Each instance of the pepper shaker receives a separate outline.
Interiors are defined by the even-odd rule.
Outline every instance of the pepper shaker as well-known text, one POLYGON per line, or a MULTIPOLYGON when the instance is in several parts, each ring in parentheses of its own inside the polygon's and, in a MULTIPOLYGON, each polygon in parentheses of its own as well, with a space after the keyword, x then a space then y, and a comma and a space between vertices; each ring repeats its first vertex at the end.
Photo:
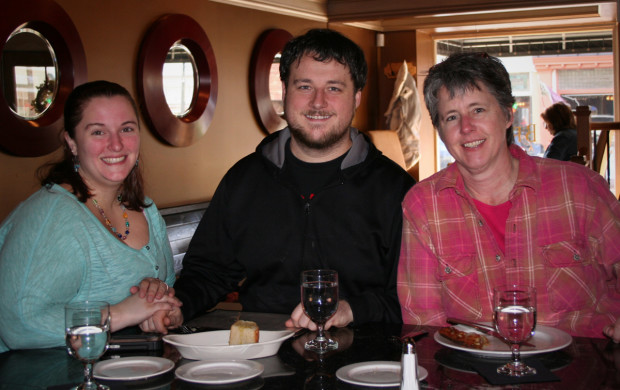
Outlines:
POLYGON ((402 390, 419 390, 420 388, 418 377, 418 368, 416 349, 414 340, 411 338, 406 338, 403 340, 401 364, 401 372, 402 376, 401 387, 402 390))

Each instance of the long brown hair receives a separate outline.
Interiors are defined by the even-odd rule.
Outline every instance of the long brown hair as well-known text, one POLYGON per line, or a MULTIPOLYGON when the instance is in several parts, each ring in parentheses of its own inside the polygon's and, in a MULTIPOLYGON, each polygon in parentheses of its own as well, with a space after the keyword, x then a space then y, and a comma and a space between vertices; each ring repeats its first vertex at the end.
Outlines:
MULTIPOLYGON (((71 139, 75 139, 75 133, 76 127, 82 119, 85 106, 94 98, 103 97, 123 96, 129 101, 138 119, 139 116, 135 101, 126 89, 118 84, 107 81, 100 80, 82 84, 73 90, 66 101, 64 111, 64 129, 71 139)), ((84 182, 80 174, 74 170, 75 161, 68 144, 63 138, 63 155, 60 161, 46 163, 36 171, 42 185, 49 188, 54 184, 67 184, 72 188, 72 192, 83 204, 92 196, 88 187, 84 182)), ((145 203, 144 187, 141 169, 142 163, 134 167, 122 183, 120 194, 123 203, 128 209, 139 211, 151 205, 145 203)))

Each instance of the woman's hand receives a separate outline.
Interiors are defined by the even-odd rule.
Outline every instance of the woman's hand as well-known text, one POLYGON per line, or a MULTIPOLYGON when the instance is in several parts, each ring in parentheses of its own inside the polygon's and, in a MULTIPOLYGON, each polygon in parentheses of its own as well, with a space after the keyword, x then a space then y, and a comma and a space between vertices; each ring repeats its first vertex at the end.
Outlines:
MULTIPOLYGON (((331 317, 327 322, 325 326, 326 330, 333 326, 338 327, 342 327, 346 326, 353 321, 353 314, 350 306, 346 300, 340 300, 338 304, 338 308, 334 316, 331 317)), ((317 329, 316 324, 304 313, 302 304, 300 303, 293 311, 289 320, 286 321, 285 326, 297 328, 298 327, 307 328, 313 331, 317 329)))
MULTIPOLYGON (((176 309, 180 313, 180 307, 182 304, 176 297, 164 296, 160 299, 156 299, 151 302, 144 298, 142 298, 137 294, 133 294, 128 297, 116 305, 111 306, 110 310, 111 316, 111 332, 117 331, 126 327, 141 324, 150 318, 159 311, 164 311, 164 313, 172 312, 176 309)), ((162 333, 165 333, 165 327, 162 333)))
POLYGON ((144 279, 140 282, 139 286, 134 286, 130 288, 130 293, 133 294, 139 293, 140 298, 146 298, 147 302, 152 302, 156 299, 158 300, 163 298, 164 294, 170 297, 175 297, 175 292, 173 287, 168 286, 165 282, 159 279, 150 277, 144 279))

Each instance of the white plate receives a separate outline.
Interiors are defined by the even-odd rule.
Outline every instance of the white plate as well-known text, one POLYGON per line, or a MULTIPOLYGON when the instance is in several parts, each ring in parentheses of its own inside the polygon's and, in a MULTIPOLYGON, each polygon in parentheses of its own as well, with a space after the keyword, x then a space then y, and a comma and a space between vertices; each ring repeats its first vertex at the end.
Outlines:
MULTIPOLYGON (((392 361, 372 361, 353 364, 342 367, 336 371, 337 378, 345 382, 356 385, 375 387, 393 387, 401 385, 401 363, 392 361)), ((418 365, 418 379, 423 381, 428 375, 428 371, 424 368, 418 365)))
POLYGON ((111 380, 133 380, 142 379, 162 374, 167 372, 174 368, 174 363, 168 359, 157 357, 127 357, 125 358, 117 358, 100 361, 94 365, 93 376, 98 379, 111 380))
POLYGON ((175 346, 182 356, 187 359, 198 360, 212 359, 216 358, 221 359, 252 359, 275 355, 284 341, 294 335, 293 331, 267 331, 261 330, 259 334, 259 342, 254 344, 234 345, 228 345, 230 330, 220 330, 183 335, 171 334, 163 337, 164 341, 175 346))
POLYGON ((181 379, 189 382, 205 384, 224 384, 242 381, 253 378, 262 374, 264 370, 264 366, 260 363, 248 360, 204 360, 186 364, 179 367, 175 372, 176 376, 181 379))
MULTIPOLYGON (((571 335, 561 330, 555 328, 544 326, 537 326, 534 335, 527 341, 535 347, 521 346, 521 355, 525 356, 555 351, 566 347, 571 344, 572 340, 571 335)), ((444 346, 454 349, 464 351, 483 356, 495 356, 510 357, 511 353, 510 346, 498 338, 489 335, 485 335, 490 343, 481 349, 470 348, 456 343, 442 336, 437 331, 434 335, 435 341, 444 346)), ((469 327, 457 325, 456 328, 467 332, 473 332, 483 334, 469 327)))

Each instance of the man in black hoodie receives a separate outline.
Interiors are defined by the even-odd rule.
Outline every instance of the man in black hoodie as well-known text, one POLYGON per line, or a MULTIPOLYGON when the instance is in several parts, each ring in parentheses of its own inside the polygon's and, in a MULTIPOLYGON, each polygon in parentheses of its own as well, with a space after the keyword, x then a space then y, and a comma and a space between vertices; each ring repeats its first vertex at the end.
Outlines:
POLYGON ((316 325, 304 314, 300 304, 300 274, 303 270, 325 268, 338 271, 340 302, 337 312, 326 325, 339 327, 373 321, 401 323, 401 315, 395 285, 400 246, 402 221, 401 200, 414 181, 407 172, 379 152, 367 137, 351 126, 366 80, 367 67, 362 50, 348 38, 332 30, 316 29, 291 40, 282 51, 280 70, 287 127, 266 137, 254 152, 236 163, 221 181, 197 229, 184 258, 180 277, 175 284, 176 296, 183 302, 182 313, 186 321, 214 306, 232 291, 239 291, 239 298, 244 311, 292 314, 286 325, 315 329, 316 325))

